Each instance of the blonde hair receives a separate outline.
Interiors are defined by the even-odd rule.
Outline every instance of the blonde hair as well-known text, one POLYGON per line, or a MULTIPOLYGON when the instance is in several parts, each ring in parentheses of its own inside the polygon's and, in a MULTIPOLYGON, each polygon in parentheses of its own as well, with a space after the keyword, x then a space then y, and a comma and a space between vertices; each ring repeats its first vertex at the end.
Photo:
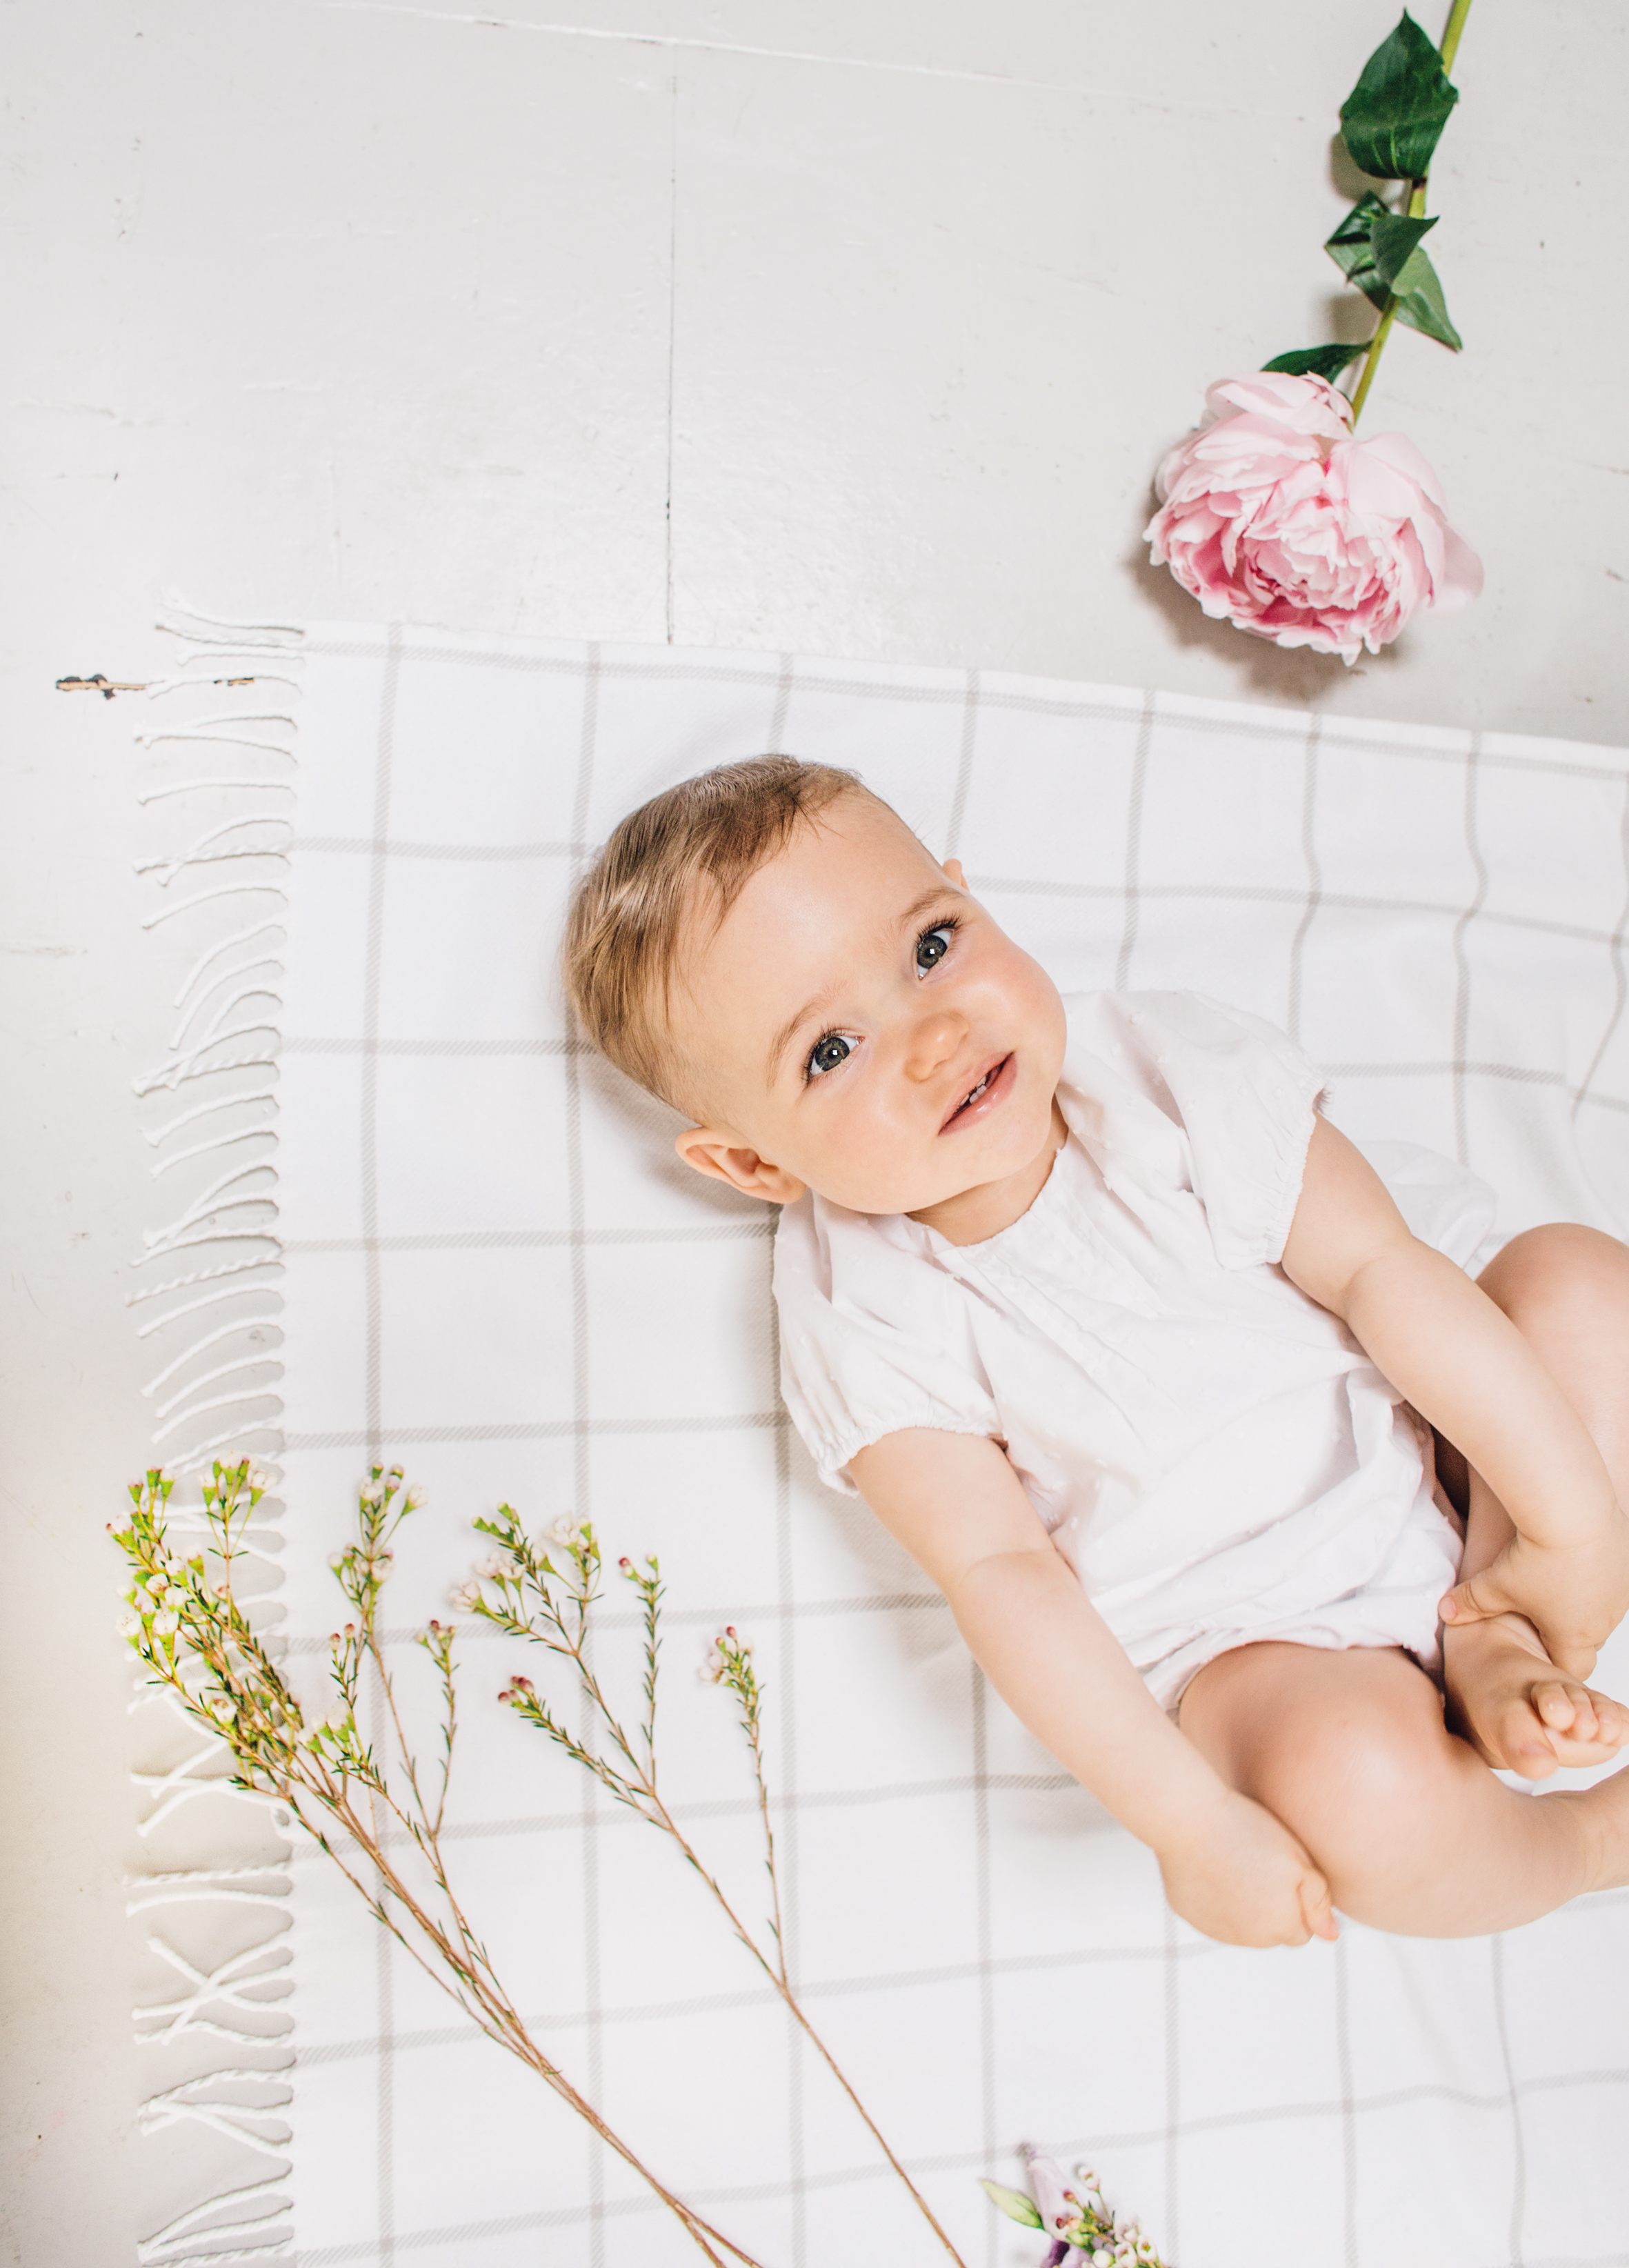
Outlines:
POLYGON ((667 1029, 668 1004, 686 924, 703 906, 715 929, 752 874, 779 851, 799 824, 811 824, 828 806, 845 794, 869 792, 852 771, 776 755, 721 766, 681 782, 624 817, 573 890, 561 952, 567 998, 585 1035, 610 1061, 648 1092, 686 1109, 696 1098, 679 1099, 688 1083, 667 1029))

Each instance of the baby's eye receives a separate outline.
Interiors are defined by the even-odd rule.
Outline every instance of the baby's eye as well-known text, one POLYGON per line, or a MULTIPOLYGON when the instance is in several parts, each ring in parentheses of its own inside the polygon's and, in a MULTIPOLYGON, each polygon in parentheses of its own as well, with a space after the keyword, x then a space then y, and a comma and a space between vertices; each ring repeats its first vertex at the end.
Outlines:
POLYGON ((925 973, 937 965, 947 955, 957 924, 951 922, 937 925, 923 932, 918 939, 915 952, 916 965, 920 972, 925 973))
POLYGON ((833 1032, 826 1035, 816 1043, 808 1059, 806 1074, 812 1079, 836 1069, 851 1055, 856 1043, 852 1038, 833 1032))

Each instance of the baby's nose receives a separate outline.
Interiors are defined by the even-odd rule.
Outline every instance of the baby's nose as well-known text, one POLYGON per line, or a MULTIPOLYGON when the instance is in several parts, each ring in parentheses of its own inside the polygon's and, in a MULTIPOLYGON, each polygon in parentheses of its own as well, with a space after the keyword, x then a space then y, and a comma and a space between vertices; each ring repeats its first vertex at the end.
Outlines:
POLYGON ((955 1056, 965 1042, 969 1029, 965 1018, 953 1011, 940 1008, 921 1020, 914 1027, 906 1056, 906 1074, 918 1080, 928 1080, 955 1056))

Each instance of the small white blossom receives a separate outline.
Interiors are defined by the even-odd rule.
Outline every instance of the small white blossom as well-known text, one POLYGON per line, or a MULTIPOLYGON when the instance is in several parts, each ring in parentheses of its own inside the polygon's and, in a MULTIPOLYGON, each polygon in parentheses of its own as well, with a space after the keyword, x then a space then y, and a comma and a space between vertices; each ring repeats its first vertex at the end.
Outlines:
POLYGON ((492 1551, 477 1563, 473 1571, 474 1576, 482 1580, 495 1580, 506 1572, 509 1562, 503 1555, 492 1551))
POLYGON ((709 1653, 701 1668, 699 1674, 703 1682, 715 1684, 723 1681, 727 1672, 728 1665, 724 1656, 715 1647, 709 1653))
POLYGON ((560 1515, 543 1533, 543 1541, 567 1550, 580 1544, 584 1538, 586 1524, 571 1513, 560 1515))
POLYGON ((403 1509, 408 1511, 415 1510, 423 1506, 429 1499, 429 1491, 420 1484, 415 1484, 407 1490, 403 1501, 403 1509))
POLYGON ((156 1572, 145 1579, 145 1588, 156 1597, 162 1598, 169 1587, 166 1577, 162 1572, 156 1572))
POLYGON ((246 1483, 252 1491, 263 1492, 272 1486, 272 1476, 263 1467, 251 1463, 246 1475, 246 1483))
POLYGON ((127 1638, 134 1638, 142 1629, 142 1624, 139 1617, 132 1614, 126 1614, 119 1618, 117 1628, 119 1635, 127 1638))
POLYGON ((482 1594, 479 1581, 469 1580, 454 1587, 449 1593, 449 1601, 453 1607, 462 1611, 473 1611, 481 1602, 482 1594))
POLYGON ((385 1494, 383 1488, 379 1484, 371 1482, 363 1486, 358 1494, 363 1506, 377 1509, 383 1504, 385 1494))
POLYGON ((153 1635, 161 1637, 172 1635, 179 1630, 179 1616, 176 1612, 165 1607, 155 1615, 152 1621, 153 1635))

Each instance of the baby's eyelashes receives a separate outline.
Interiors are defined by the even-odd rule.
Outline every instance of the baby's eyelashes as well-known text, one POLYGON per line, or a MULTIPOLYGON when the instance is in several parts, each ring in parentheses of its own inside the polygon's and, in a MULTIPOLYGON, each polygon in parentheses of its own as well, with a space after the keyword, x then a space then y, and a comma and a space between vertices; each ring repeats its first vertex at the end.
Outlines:
POLYGON ((917 940, 915 951, 915 961, 919 974, 925 974, 941 962, 949 952, 951 940, 960 923, 951 918, 921 932, 917 940))

